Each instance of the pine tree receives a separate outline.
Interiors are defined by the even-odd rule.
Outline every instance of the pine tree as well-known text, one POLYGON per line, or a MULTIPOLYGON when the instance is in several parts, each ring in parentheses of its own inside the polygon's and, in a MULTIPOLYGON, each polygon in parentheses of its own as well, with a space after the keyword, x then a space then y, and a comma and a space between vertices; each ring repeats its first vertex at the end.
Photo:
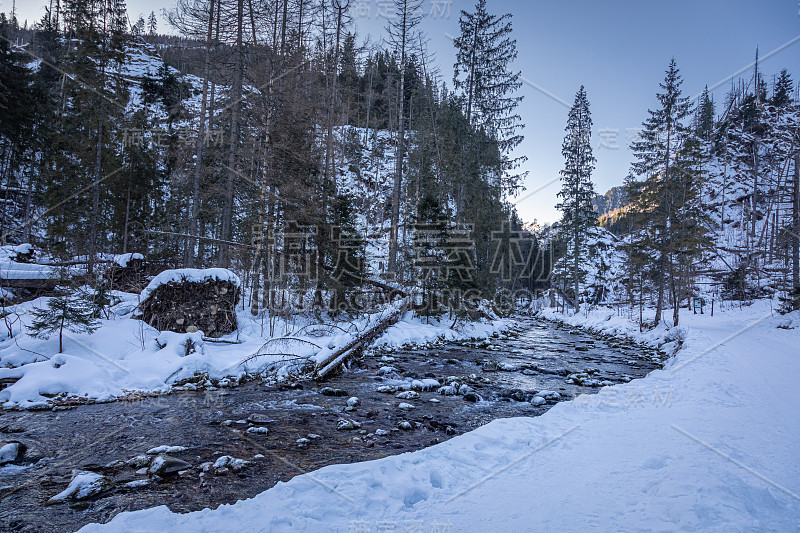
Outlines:
POLYGON ((32 74, 25 65, 25 58, 11 44, 11 35, 16 29, 15 21, 8 21, 3 13, 0 13, 0 155, 0 190, 4 190, 0 212, 0 233, 5 244, 9 232, 18 232, 21 228, 15 222, 20 206, 9 197, 8 190, 22 185, 20 171, 25 164, 33 145, 35 109, 33 103, 34 94, 31 90, 32 74))
POLYGON ((680 300, 692 294, 692 282, 697 264, 710 249, 712 245, 708 234, 711 223, 706 207, 702 203, 701 190, 707 179, 706 164, 709 156, 706 144, 698 136, 688 135, 684 140, 676 156, 671 173, 671 199, 673 214, 668 252, 670 265, 670 276, 673 311, 673 323, 677 327, 679 319, 680 300))
POLYGON ((448 218, 441 201, 431 193, 425 193, 419 201, 415 218, 413 242, 414 252, 414 258, 413 265, 416 271, 422 294, 422 301, 416 312, 423 317, 440 316, 444 310, 443 305, 442 293, 447 287, 447 254, 445 247, 448 241, 448 218))
POLYGON ((108 198, 122 192, 112 188, 118 181, 109 180, 112 174, 117 175, 121 170, 120 158, 123 119, 129 95, 126 83, 122 78, 119 67, 125 59, 125 13, 124 2, 116 0, 100 5, 89 0, 70 0, 66 3, 65 18, 74 39, 67 48, 62 67, 67 74, 62 79, 62 109, 58 134, 53 137, 51 160, 46 163, 43 180, 46 185, 45 200, 47 207, 59 206, 59 216, 48 218, 48 232, 62 251, 85 253, 89 256, 89 271, 92 271, 97 255, 104 247, 108 233, 103 212, 108 198))
POLYGON ((332 208, 330 221, 332 233, 331 238, 328 242, 332 249, 330 254, 333 261, 331 279, 333 294, 330 306, 334 314, 340 311, 360 311, 357 300, 356 295, 361 288, 367 272, 365 259, 366 253, 366 242, 359 232, 356 226, 356 213, 353 198, 348 195, 340 194, 334 200, 332 208))
POLYGON ((151 10, 148 21, 148 35, 151 37, 155 37, 157 33, 158 24, 156 14, 151 10))
POLYGON ((707 142, 712 140, 714 134, 715 112, 714 102, 710 95, 706 86, 701 94, 699 102, 696 132, 701 139, 707 142))
POLYGON ((588 229, 597 224, 597 216, 592 203, 595 194, 591 176, 596 161, 593 155, 591 145, 591 134, 592 122, 587 95, 582 85, 577 93, 573 105, 569 112, 565 136, 562 147, 562 153, 565 159, 565 168, 561 172, 562 190, 557 194, 563 200, 557 206, 563 213, 562 223, 564 230, 572 239, 567 258, 571 268, 571 284, 573 288, 576 310, 579 310, 580 300, 579 286, 583 278, 580 268, 588 229))
POLYGON ((516 110, 523 97, 514 95, 522 84, 520 80, 521 73, 512 71, 511 65, 517 56, 516 40, 511 37, 512 30, 511 13, 498 16, 487 13, 485 0, 478 0, 473 13, 462 11, 459 19, 460 33, 454 40, 456 51, 456 62, 454 66, 454 86, 464 99, 467 119, 476 129, 484 130, 485 134, 496 142, 503 159, 497 178, 503 190, 512 193, 516 191, 524 175, 510 173, 525 161, 524 157, 512 158, 511 153, 524 139, 517 131, 522 127, 521 118, 516 110))
MULTIPOLYGON (((643 233, 637 241, 656 256, 654 273, 657 296, 654 326, 658 325, 664 305, 664 295, 668 272, 672 267, 669 256, 675 215, 674 206, 679 190, 677 181, 672 176, 675 157, 688 133, 686 121, 693 111, 688 98, 682 96, 681 88, 682 80, 676 62, 673 58, 669 63, 664 82, 659 85, 664 92, 656 93, 661 108, 647 111, 650 116, 643 124, 641 139, 631 145, 637 160, 632 166, 632 174, 644 180, 640 183, 629 183, 626 191, 643 233)), ((677 323, 677 309, 675 319, 677 323)))
POLYGON ((136 23, 132 26, 131 33, 136 36, 140 36, 144 35, 146 23, 144 18, 141 14, 138 18, 136 23))
POLYGON ((790 75, 786 69, 783 69, 780 73, 779 77, 775 84, 774 93, 771 101, 774 106, 781 107, 785 107, 793 102, 794 85, 790 75))
POLYGON ((63 333, 65 329, 74 333, 92 333, 100 327, 97 318, 97 306, 85 295, 81 293, 63 293, 49 299, 45 308, 34 307, 32 311, 33 319, 31 325, 27 327, 32 337, 47 339, 57 333, 59 337, 59 353, 63 353, 63 333))

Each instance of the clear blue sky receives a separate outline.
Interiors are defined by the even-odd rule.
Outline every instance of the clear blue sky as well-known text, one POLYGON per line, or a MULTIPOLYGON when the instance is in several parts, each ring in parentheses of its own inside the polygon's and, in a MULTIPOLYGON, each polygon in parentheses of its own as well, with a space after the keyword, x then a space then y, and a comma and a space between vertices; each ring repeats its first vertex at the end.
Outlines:
MULTIPOLYGON (((656 106, 655 94, 669 60, 674 56, 683 74, 685 95, 697 95, 706 84, 713 86, 751 63, 757 46, 762 57, 800 36, 800 0, 603 0, 534 1, 530 0, 487 0, 490 13, 512 13, 519 54, 516 67, 527 81, 522 90, 525 98, 519 110, 527 127, 519 153, 528 156, 526 191, 518 198, 518 210, 526 221, 555 222, 560 216, 555 209, 558 173, 564 163, 560 151, 568 109, 562 102, 571 104, 579 85, 584 84, 589 97, 594 121, 594 142, 597 165, 594 178, 599 193, 622 183, 632 159, 626 141, 646 117, 648 108, 656 106)), ((471 10, 475 0, 424 0, 424 10, 429 16, 422 25, 443 75, 450 85, 454 54, 449 36, 457 33, 459 10, 471 10)), ((372 40, 380 39, 384 20, 379 17, 388 0, 351 0, 359 36, 373 35, 372 40)), ((768 81, 782 68, 788 68, 795 80, 800 79, 800 39, 761 62, 768 81)), ((127 0, 131 19, 170 6, 174 0, 127 0)), ((43 13, 42 0, 17 0, 18 19, 39 19, 43 13)), ((722 83, 713 93, 720 105, 731 82, 722 83)), ((0 0, 0 10, 10 11, 11 0, 0 0)), ((161 31, 166 29, 161 17, 161 31)))

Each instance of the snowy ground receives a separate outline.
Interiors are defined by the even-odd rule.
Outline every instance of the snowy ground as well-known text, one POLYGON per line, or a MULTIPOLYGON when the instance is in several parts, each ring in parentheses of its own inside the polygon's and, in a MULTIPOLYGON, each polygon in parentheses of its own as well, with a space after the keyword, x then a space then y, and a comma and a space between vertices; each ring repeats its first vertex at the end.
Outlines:
MULTIPOLYGON (((116 516, 108 525, 87 525, 82 532, 217 531, 530 531, 534 530, 717 531, 797 531, 800 524, 800 389, 795 385, 800 368, 800 317, 772 317, 767 301, 742 310, 685 317, 683 347, 664 369, 627 384, 604 388, 601 393, 558 404, 541 417, 499 420, 431 448, 366 463, 331 466, 280 484, 252 499, 184 515, 173 514, 164 506, 116 516)), ((638 336, 638 329, 609 313, 582 318, 597 327, 638 336)))
MULTIPOLYGON (((64 332, 64 353, 58 354, 58 335, 46 340, 30 337, 25 326, 31 323, 31 309, 45 306, 46 298, 4 308, 10 314, 0 322, 0 378, 20 378, 15 383, 0 391, 0 405, 4 408, 49 408, 49 403, 77 400, 107 401, 134 393, 167 391, 180 381, 201 373, 224 384, 232 384, 246 373, 264 372, 278 380, 289 372, 319 361, 391 312, 392 308, 336 327, 316 326, 314 318, 299 318, 291 323, 277 321, 271 332, 268 318, 250 316, 249 310, 238 312, 239 331, 222 339, 240 344, 220 344, 203 341, 202 332, 182 334, 158 331, 131 316, 139 301, 139 295, 116 292, 121 301, 111 309, 110 318, 101 320, 101 327, 92 335, 64 332), (186 340, 192 340, 196 351, 186 356, 186 340), (244 362, 257 353, 269 354, 244 362)), ((508 327, 506 320, 489 320, 467 324, 457 330, 450 329, 451 320, 427 322, 408 315, 385 332, 375 345, 394 346, 471 338, 485 338, 508 327)))

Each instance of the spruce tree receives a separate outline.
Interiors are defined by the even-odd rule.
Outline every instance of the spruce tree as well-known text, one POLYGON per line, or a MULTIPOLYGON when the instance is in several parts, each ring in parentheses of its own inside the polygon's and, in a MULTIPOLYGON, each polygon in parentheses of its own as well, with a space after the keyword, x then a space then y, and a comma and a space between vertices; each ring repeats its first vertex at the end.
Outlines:
POLYGON ((361 289, 367 272, 365 257, 366 253, 366 242, 358 230, 357 225, 355 205, 352 197, 346 194, 339 194, 334 199, 331 211, 330 223, 331 227, 331 238, 328 242, 332 261, 331 274, 331 286, 333 295, 330 306, 334 315, 340 311, 360 311, 356 296, 357 292, 361 289))
POLYGON ((703 140, 707 142, 712 140, 714 134, 715 112, 714 102, 710 96, 706 85, 700 97, 698 109, 697 124, 696 131, 698 136, 703 140))
MULTIPOLYGON (((23 155, 31 140, 32 133, 31 129, 34 113, 31 88, 32 72, 25 66, 26 58, 11 43, 11 35, 17 30, 14 20, 8 21, 4 13, 0 13, 0 155, 0 186, 7 188, 18 186, 20 183, 12 183, 16 178, 16 171, 23 162, 23 155)), ((7 214, 4 205, 0 225, 0 229, 5 235, 7 214)), ((8 201, 6 192, 4 201, 8 201)))
POLYGON ((137 20, 137 22, 133 25, 131 29, 131 33, 136 36, 140 36, 144 35, 145 31, 145 27, 146 23, 144 18, 141 14, 137 20))
POLYGON ((563 213, 562 226, 572 242, 568 250, 567 260, 571 268, 570 280, 574 293, 575 310, 579 311, 580 285, 583 278, 580 268, 581 259, 584 252, 588 229, 597 224, 597 216, 592 203, 595 194, 591 176, 596 161, 591 148, 591 132, 592 122, 587 95, 582 85, 577 93, 573 105, 569 112, 565 136, 562 147, 562 153, 565 159, 565 166, 561 173, 562 188, 558 195, 562 200, 557 206, 563 213))
POLYGON ((702 203, 701 190, 707 178, 706 164, 709 158, 707 147, 701 139, 693 135, 688 135, 685 139, 676 155, 671 176, 671 197, 673 216, 668 248, 673 315, 673 325, 678 326, 680 301, 692 294, 692 283, 697 264, 709 250, 712 244, 708 234, 711 221, 706 208, 702 203))
POLYGON ((486 0, 478 0, 473 13, 462 11, 459 18, 460 34, 454 40, 456 51, 456 62, 454 66, 454 88, 464 99, 467 121, 495 141, 502 157, 496 176, 503 190, 512 193, 516 191, 524 174, 510 173, 525 161, 525 157, 512 157, 511 153, 524 139, 517 131, 522 127, 521 118, 516 110, 523 97, 515 94, 522 84, 520 80, 521 73, 512 71, 511 65, 517 56, 516 40, 511 37, 512 30, 511 13, 498 16, 487 13, 486 0))
POLYGON ((100 6, 88 0, 70 0, 66 3, 65 18, 74 39, 66 49, 61 69, 68 74, 62 80, 59 134, 54 136, 50 149, 52 159, 46 162, 44 174, 46 208, 59 207, 59 216, 48 219, 48 235, 54 239, 57 251, 87 254, 91 273, 98 252, 103 251, 107 236, 107 219, 102 215, 109 198, 122 193, 113 187, 122 181, 108 179, 120 173, 120 162, 124 116, 129 96, 128 89, 119 67, 125 60, 125 11, 123 2, 116 0, 100 6))
POLYGON ((399 60, 398 70, 399 74, 399 92, 397 146, 395 160, 395 172, 392 195, 391 222, 389 244, 388 273, 397 274, 397 261, 400 219, 400 208, 406 146, 406 121, 405 98, 406 67, 412 47, 416 46, 418 36, 416 29, 422 19, 422 0, 393 0, 394 8, 394 16, 389 21, 387 29, 399 60))
POLYGON ((793 102, 794 84, 786 68, 780 72, 779 77, 775 84, 774 92, 772 100, 771 99, 772 104, 778 107, 785 107, 793 102))
POLYGON ((664 295, 668 271, 672 270, 669 255, 675 217, 674 204, 680 192, 678 181, 672 176, 675 157, 688 133, 687 118, 692 114, 692 105, 687 97, 683 97, 681 89, 682 81, 676 62, 673 58, 669 63, 664 82, 659 85, 663 91, 656 94, 661 107, 655 110, 649 110, 649 118, 644 122, 640 140, 631 145, 637 160, 632 166, 632 174, 643 180, 641 183, 629 183, 626 188, 632 208, 639 219, 641 234, 638 242, 652 253, 656 259, 654 274, 657 296, 654 326, 658 325, 664 305, 664 295))
POLYGON ((47 339, 57 333, 59 337, 59 353, 63 353, 63 333, 65 329, 74 333, 93 333, 99 326, 97 319, 97 307, 91 299, 82 293, 71 293, 63 292, 48 300, 45 308, 34 307, 31 312, 33 319, 31 325, 27 327, 30 335, 37 338, 47 339))
POLYGON ((440 200, 432 194, 426 192, 419 201, 415 218, 413 242, 414 252, 414 258, 413 262, 422 294, 421 306, 417 307, 417 314, 428 317, 441 315, 443 311, 442 293, 447 287, 447 272, 446 263, 447 259, 448 225, 447 213, 440 200))
POLYGON ((157 18, 154 12, 151 10, 148 21, 148 35, 151 37, 155 37, 157 33, 157 18))

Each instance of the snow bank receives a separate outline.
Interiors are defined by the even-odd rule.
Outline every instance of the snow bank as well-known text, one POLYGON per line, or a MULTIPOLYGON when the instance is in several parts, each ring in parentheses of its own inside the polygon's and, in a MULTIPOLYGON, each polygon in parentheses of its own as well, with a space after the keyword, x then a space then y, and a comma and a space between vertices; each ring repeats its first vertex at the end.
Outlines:
POLYGON ((441 320, 414 317, 411 313, 407 313, 400 321, 387 331, 375 342, 375 346, 396 348, 408 344, 424 344, 439 341, 454 341, 468 339, 484 339, 509 327, 511 320, 496 320, 480 322, 470 322, 454 330, 449 327, 452 321, 445 318, 441 320))
MULTIPOLYGON (((266 373, 278 379, 283 379, 349 343, 359 331, 365 331, 397 307, 352 321, 346 332, 339 328, 313 325, 308 318, 299 317, 290 324, 277 321, 274 339, 267 335, 262 318, 254 317, 246 310, 237 310, 238 332, 222 337, 232 344, 207 342, 201 332, 189 333, 160 332, 141 321, 128 317, 139 301, 138 295, 112 291, 121 301, 111 309, 111 319, 100 319, 100 328, 93 335, 64 332, 64 354, 56 354, 58 347, 57 335, 46 340, 29 337, 24 326, 31 321, 31 309, 46 306, 47 297, 5 308, 14 316, 12 328, 14 336, 0 341, 0 378, 19 378, 0 392, 0 404, 5 408, 45 408, 49 403, 69 399, 108 401, 134 392, 166 392, 175 384, 203 373, 211 380, 236 381, 246 373, 266 373), (258 352, 266 355, 245 361, 258 352)), ((458 330, 450 330, 448 321, 426 323, 408 316, 388 329, 377 343, 385 347, 397 347, 405 344, 488 336, 508 326, 506 321, 467 324, 458 330)), ((212 276, 238 283, 238 278, 227 270, 213 269, 201 271, 171 271, 153 280, 149 287, 177 279, 207 279, 212 276)))
POLYGON ((0 279, 7 280, 58 279, 59 275, 56 269, 45 265, 23 263, 19 263, 12 260, 0 260, 0 279))
POLYGON ((575 531, 743 531, 794 531, 800 521, 800 465, 796 455, 800 436, 800 389, 795 385, 800 366, 796 347, 800 339, 800 329, 783 329, 785 318, 770 316, 768 305, 762 303, 740 312, 685 317, 687 335, 681 351, 666 367, 643 378, 558 404, 541 417, 497 420, 476 430, 430 448, 370 462, 330 466, 277 485, 252 499, 188 514, 171 513, 165 506, 119 514, 106 525, 89 524, 81 532, 220 531, 375 531, 388 525, 399 531, 419 523, 429 530, 471 531, 552 530, 575 531))

